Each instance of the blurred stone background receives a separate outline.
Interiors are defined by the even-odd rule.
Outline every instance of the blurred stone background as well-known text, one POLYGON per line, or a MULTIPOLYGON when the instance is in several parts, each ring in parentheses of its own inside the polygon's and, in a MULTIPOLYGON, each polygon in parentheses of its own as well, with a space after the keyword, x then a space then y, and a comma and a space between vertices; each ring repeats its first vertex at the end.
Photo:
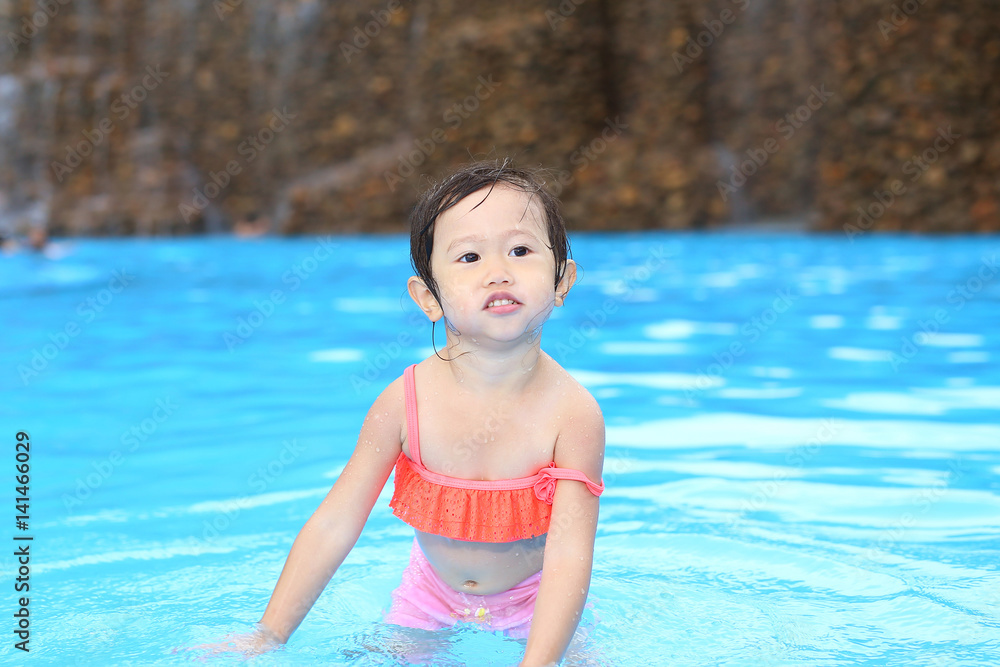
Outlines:
POLYGON ((52 235, 157 235, 231 231, 284 233, 402 231, 415 197, 430 182, 469 158, 513 156, 519 165, 547 167, 550 187, 561 195, 571 229, 681 229, 782 222, 846 234, 886 231, 979 232, 1000 230, 1000 2, 761 0, 570 0, 539 2, 364 0, 345 2, 230 0, 0 0, 0 235, 44 228, 52 235))

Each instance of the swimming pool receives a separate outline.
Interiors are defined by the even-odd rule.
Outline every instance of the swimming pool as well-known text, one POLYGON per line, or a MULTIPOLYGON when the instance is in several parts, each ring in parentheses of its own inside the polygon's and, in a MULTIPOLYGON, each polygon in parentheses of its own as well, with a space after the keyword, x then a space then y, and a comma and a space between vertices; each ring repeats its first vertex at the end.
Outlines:
MULTIPOLYGON (((576 234, 571 240, 582 278, 543 332, 543 347, 596 395, 607 419, 608 447, 591 597, 587 665, 731 665, 986 664, 1000 661, 1000 277, 994 269, 1000 238, 825 237, 788 235, 576 234)), ((65 241, 58 260, 23 254, 0 258, 0 310, 4 355, 1 413, 12 466, 14 433, 23 428, 32 438, 31 534, 30 664, 176 664, 196 659, 174 649, 220 638, 258 621, 293 539, 348 459, 367 407, 385 384, 430 352, 430 330, 405 293, 408 238, 395 236, 243 241, 228 238, 65 241)), ((392 664, 378 620, 406 562, 413 531, 391 515, 385 493, 354 550, 286 649, 253 659, 252 664, 392 664)), ((434 664, 515 665, 519 644, 469 629, 437 636, 434 664)), ((4 548, 5 609, 16 611, 12 549, 4 548)), ((8 629, 0 659, 24 661, 8 629)))

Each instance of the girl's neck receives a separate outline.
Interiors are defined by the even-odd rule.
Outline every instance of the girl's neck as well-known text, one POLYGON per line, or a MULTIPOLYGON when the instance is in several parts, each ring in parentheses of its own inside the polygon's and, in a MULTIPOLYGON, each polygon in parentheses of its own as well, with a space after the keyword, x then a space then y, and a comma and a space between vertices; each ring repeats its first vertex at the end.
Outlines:
POLYGON ((493 390, 513 390, 522 389, 533 380, 538 370, 543 354, 540 348, 540 330, 537 335, 529 337, 511 347, 497 348, 480 346, 477 341, 454 337, 449 332, 447 349, 443 350, 441 356, 451 360, 446 363, 455 381, 470 389, 493 390))

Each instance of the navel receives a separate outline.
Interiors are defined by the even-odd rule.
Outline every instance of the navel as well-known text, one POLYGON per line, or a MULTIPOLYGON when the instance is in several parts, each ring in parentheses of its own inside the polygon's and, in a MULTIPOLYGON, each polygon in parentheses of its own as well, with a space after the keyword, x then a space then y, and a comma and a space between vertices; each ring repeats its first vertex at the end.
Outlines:
POLYGON ((474 589, 478 586, 478 582, 474 580, 465 580, 467 581, 463 582, 463 587, 470 589, 474 589))

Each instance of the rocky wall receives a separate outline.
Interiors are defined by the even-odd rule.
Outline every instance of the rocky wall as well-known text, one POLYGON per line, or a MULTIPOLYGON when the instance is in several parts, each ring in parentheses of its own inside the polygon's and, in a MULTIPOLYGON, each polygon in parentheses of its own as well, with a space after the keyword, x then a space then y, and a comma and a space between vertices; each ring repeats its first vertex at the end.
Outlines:
POLYGON ((822 63, 825 77, 839 94, 831 101, 832 119, 825 123, 816 163, 816 194, 817 226, 822 229, 842 231, 852 237, 872 231, 963 232, 997 231, 1000 227, 997 202, 1000 195, 1000 142, 996 141, 1000 119, 1000 2, 962 3, 908 0, 894 3, 865 2, 817 4, 817 24, 829 26, 818 45, 827 58, 822 63))
POLYGON ((119 0, 29 2, 0 3, 0 234, 42 226, 55 235, 181 234, 235 230, 287 233, 399 231, 419 191, 454 166, 472 158, 514 156, 520 165, 547 167, 549 185, 563 200, 572 228, 707 228, 733 222, 790 218, 851 236, 877 230, 954 231, 998 230, 1000 4, 908 0, 894 3, 763 0, 572 0, 532 2, 362 0, 351 2, 217 0, 208 3, 119 0))

